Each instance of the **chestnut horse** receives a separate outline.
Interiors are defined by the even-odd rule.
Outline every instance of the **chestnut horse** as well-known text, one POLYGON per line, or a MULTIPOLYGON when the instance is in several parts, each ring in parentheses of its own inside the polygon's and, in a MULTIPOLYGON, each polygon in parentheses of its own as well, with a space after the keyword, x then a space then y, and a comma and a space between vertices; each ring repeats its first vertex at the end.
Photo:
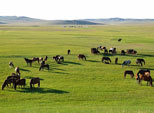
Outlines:
POLYGON ((146 69, 143 70, 142 68, 141 71, 140 69, 136 76, 137 81, 138 79, 139 84, 141 84, 141 80, 147 81, 147 86, 149 82, 150 86, 152 86, 152 77, 150 75, 150 70, 146 69))

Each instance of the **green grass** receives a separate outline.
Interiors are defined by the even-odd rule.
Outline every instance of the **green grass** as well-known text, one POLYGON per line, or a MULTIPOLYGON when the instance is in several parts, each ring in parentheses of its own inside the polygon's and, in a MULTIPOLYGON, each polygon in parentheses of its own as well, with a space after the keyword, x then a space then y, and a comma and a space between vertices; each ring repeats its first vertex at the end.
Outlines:
POLYGON ((135 65, 136 58, 145 58, 146 64, 143 68, 151 68, 151 75, 154 79, 154 57, 154 25, 123 25, 119 26, 91 26, 80 28, 63 28, 62 26, 40 27, 18 27, 0 26, 0 85, 2 85, 7 76, 8 76, 15 71, 8 66, 9 61, 13 61, 15 66, 19 66, 21 69, 21 78, 26 78, 26 87, 22 89, 17 88, 16 92, 13 88, 6 88, 2 91, 0 89, 0 113, 72 113, 154 113, 154 87, 146 86, 146 82, 142 80, 142 86, 138 85, 135 79, 131 79, 129 75, 125 80, 123 77, 124 70, 133 70, 135 74, 142 67, 135 65), (102 55, 94 55, 90 53, 90 48, 99 46, 100 45, 108 47, 106 48, 117 47, 118 55, 110 56, 112 63, 110 64, 105 64, 101 63, 102 55), (32 67, 28 67, 24 61, 24 57, 32 58, 33 57, 44 57, 47 55, 49 58, 47 62, 50 66, 50 70, 38 71, 40 64, 34 63, 32 67), (30 90, 29 82, 31 77, 41 77, 41 87, 30 90), (123 49, 129 49, 132 48, 138 51, 138 55, 131 55, 121 56, 119 52, 123 49), (115 65, 114 60, 117 56, 119 59, 119 63, 129 59, 132 61, 132 65, 122 68, 121 65, 115 65), (62 64, 58 64, 51 58, 57 54, 63 55, 66 61, 62 64), (77 59, 77 54, 85 54, 87 57, 87 61, 82 61, 77 59), (71 55, 67 55, 67 50, 71 49, 71 55), (116 41, 118 38, 122 38, 121 42, 116 41))

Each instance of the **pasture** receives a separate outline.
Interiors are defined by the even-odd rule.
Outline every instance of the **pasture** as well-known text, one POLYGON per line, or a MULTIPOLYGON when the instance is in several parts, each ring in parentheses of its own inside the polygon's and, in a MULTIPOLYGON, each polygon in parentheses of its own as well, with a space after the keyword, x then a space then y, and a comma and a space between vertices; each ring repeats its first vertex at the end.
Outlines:
POLYGON ((133 70, 135 76, 139 69, 144 68, 150 69, 152 78, 154 79, 154 25, 143 24, 145 25, 121 25, 110 26, 106 25, 102 26, 94 26, 71 28, 65 28, 61 26, 36 27, 6 26, 0 26, 0 85, 2 85, 7 76, 14 72, 14 68, 9 68, 9 62, 12 61, 15 66, 19 66, 21 74, 21 78, 26 78, 26 88, 17 88, 16 92, 13 88, 5 88, 4 90, 0 90, 0 113, 73 113, 154 113, 154 87, 146 86, 146 82, 142 80, 142 86, 138 84, 135 79, 128 76, 124 80, 124 70, 133 70), (108 55, 112 60, 111 64, 105 64, 101 62, 102 55, 97 55, 91 54, 91 48, 99 46, 100 45, 105 46, 109 49, 111 47, 117 47, 117 55, 108 55), (28 58, 37 57, 44 57, 48 56, 47 64, 50 64, 50 70, 43 70, 39 71, 39 64, 36 62, 32 64, 32 67, 27 66, 24 57, 28 58), (33 77, 41 77, 40 88, 30 89, 29 81, 33 77), (121 49, 135 49, 139 53, 136 55, 120 55, 121 49), (65 57, 64 63, 58 64, 51 58, 56 55, 61 55, 65 57), (135 62, 137 58, 143 58, 146 62, 145 66, 138 66, 135 62), (122 67, 120 64, 125 60, 131 60, 131 65, 122 67), (78 54, 83 54, 87 57, 87 61, 77 59, 78 54), (118 57, 118 64, 113 63, 116 57, 118 57), (67 56, 67 50, 71 49, 71 54, 67 56), (122 38, 122 42, 117 42, 118 38, 122 38))

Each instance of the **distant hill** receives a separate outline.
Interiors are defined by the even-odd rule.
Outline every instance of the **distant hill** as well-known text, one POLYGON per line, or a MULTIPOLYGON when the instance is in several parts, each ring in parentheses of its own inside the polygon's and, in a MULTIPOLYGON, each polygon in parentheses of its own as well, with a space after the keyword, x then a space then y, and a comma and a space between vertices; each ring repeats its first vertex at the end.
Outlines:
POLYGON ((49 26, 52 25, 101 25, 108 24, 106 25, 111 24, 128 24, 132 23, 130 24, 143 23, 148 23, 153 22, 154 24, 154 19, 131 19, 115 18, 99 19, 87 19, 71 20, 46 20, 38 19, 22 16, 19 17, 15 16, 0 16, 0 24, 13 25, 22 25, 26 26, 35 25, 46 25, 44 26, 49 25, 49 26))
POLYGON ((154 19, 130 19, 116 18, 109 18, 105 19, 84 19, 84 20, 92 22, 102 23, 107 24, 122 24, 133 23, 131 24, 138 23, 143 23, 150 22, 154 22, 154 19))

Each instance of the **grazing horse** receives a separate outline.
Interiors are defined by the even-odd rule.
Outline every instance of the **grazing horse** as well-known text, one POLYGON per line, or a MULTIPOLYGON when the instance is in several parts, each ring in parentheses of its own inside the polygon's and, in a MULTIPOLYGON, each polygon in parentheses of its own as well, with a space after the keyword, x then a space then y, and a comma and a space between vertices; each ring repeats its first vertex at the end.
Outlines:
POLYGON ((40 66, 39 71, 45 68, 46 67, 49 71, 49 65, 48 64, 44 64, 40 66))
POLYGON ((91 53, 94 54, 100 54, 100 53, 97 48, 91 48, 91 53))
POLYGON ((14 68, 14 65, 12 61, 10 63, 9 61, 9 66, 10 68, 14 68))
POLYGON ((4 90, 5 87, 8 86, 9 83, 11 85, 12 82, 14 84, 16 80, 17 79, 6 79, 3 84, 2 86, 2 90, 4 90))
POLYGON ((30 65, 31 67, 32 65, 33 60, 26 58, 24 58, 28 66, 29 63, 30 65))
POLYGON ((140 64, 142 67, 142 62, 143 62, 145 66, 145 60, 143 59, 137 59, 136 62, 136 64, 140 64))
POLYGON ((67 52, 68 56, 70 54, 70 50, 68 50, 67 52))
POLYGON ((26 79, 19 79, 21 80, 17 80, 14 84, 14 89, 16 90, 17 85, 21 85, 19 86, 23 87, 21 86, 25 87, 26 83, 26 79))
POLYGON ((111 63, 111 59, 108 57, 102 57, 102 62, 106 63, 107 64, 111 63), (105 61, 106 62, 104 62, 104 61, 105 61))
POLYGON ((80 59, 84 60, 82 59, 86 60, 86 56, 83 54, 79 54, 78 57, 79 61, 80 59))
POLYGON ((16 74, 20 75, 20 71, 19 67, 16 67, 15 70, 16 74))
POLYGON ((60 64, 62 62, 64 62, 64 57, 59 55, 54 56, 53 58, 56 62, 60 64))
POLYGON ((39 58, 37 57, 33 57, 32 59, 33 63, 35 61, 37 61, 39 65, 39 58))
POLYGON ((148 69, 142 69, 140 70, 139 71, 136 75, 136 80, 138 80, 139 84, 141 84, 141 80, 147 81, 147 86, 149 82, 150 86, 152 86, 152 77, 150 75, 150 70, 148 69))
POLYGON ((109 53, 113 53, 112 54, 116 53, 116 48, 113 48, 113 47, 109 49, 109 53))
POLYGON ((118 64, 118 58, 115 58, 115 64, 118 64))
POLYGON ((138 54, 136 53, 138 52, 133 49, 127 49, 127 53, 130 54, 138 54))
POLYGON ((38 77, 34 77, 36 78, 32 78, 30 82, 30 86, 31 90, 33 86, 34 88, 34 84, 38 84, 38 87, 40 87, 40 78, 38 77))
POLYGON ((122 67, 125 65, 130 65, 131 63, 131 61, 130 60, 126 60, 122 63, 122 67))
POLYGON ((131 77, 132 79, 134 76, 134 72, 130 70, 126 70, 124 73, 124 78, 126 78, 126 76, 128 73, 131 77))

